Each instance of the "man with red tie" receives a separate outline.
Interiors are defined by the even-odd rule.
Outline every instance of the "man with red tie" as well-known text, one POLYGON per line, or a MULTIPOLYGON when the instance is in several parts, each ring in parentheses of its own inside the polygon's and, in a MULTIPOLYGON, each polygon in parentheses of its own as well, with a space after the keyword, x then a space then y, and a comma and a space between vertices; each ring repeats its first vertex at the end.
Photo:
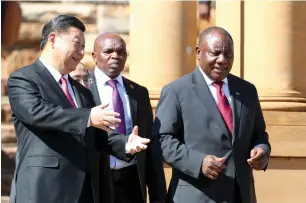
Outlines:
POLYGON ((108 127, 116 127, 121 121, 117 112, 106 110, 107 106, 96 106, 90 91, 82 85, 71 78, 68 74, 75 69, 84 56, 85 40, 84 34, 85 26, 80 20, 72 16, 59 15, 45 24, 42 30, 41 48, 42 52, 40 57, 32 64, 21 68, 11 74, 8 80, 8 91, 18 146, 16 158, 16 167, 12 184, 10 203, 100 203, 99 187, 103 187, 103 183, 99 183, 98 152, 104 150, 125 161, 129 161, 134 157, 129 155, 146 148, 146 144, 149 140, 138 136, 137 126, 129 136, 123 135, 112 130, 108 127))
POLYGON ((267 166, 271 149, 268 139, 265 124, 256 89, 254 85, 229 73, 232 67, 234 59, 233 39, 227 31, 219 27, 210 27, 201 33, 196 51, 197 58, 199 66, 192 72, 165 86, 162 90, 160 100, 157 107, 154 125, 154 134, 159 138, 164 159, 172 168, 172 177, 169 188, 167 202, 182 203, 256 203, 253 174, 253 170, 265 170, 267 166))

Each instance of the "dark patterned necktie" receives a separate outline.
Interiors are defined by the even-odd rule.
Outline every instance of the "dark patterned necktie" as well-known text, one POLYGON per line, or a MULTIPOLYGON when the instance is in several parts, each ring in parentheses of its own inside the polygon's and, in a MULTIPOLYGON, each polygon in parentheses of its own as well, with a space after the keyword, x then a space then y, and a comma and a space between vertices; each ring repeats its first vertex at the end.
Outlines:
POLYGON ((113 103, 113 107, 114 111, 120 114, 120 118, 121 122, 117 128, 116 129, 119 133, 126 134, 125 119, 124 112, 124 108, 122 100, 121 100, 117 86, 118 81, 116 80, 110 80, 106 83, 113 88, 112 99, 113 103))

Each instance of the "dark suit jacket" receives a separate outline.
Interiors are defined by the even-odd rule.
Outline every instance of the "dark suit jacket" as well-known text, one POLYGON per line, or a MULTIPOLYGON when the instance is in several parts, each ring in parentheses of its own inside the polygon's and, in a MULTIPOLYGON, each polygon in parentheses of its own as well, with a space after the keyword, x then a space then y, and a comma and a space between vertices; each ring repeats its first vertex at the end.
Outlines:
POLYGON ((73 79, 69 78, 79 108, 72 108, 65 95, 50 73, 38 59, 34 64, 22 68, 12 73, 8 80, 8 90, 18 145, 18 160, 13 181, 15 184, 15 193, 11 193, 11 202, 24 203, 30 202, 33 203, 77 203, 82 189, 86 172, 90 174, 91 178, 95 202, 99 203, 99 189, 98 150, 103 149, 123 160, 127 160, 125 150, 126 136, 116 135, 108 137, 107 133, 104 132, 91 127, 87 128, 87 124, 90 113, 90 108, 95 105, 92 95, 89 90, 85 88, 73 79))
POLYGON ((270 145, 268 141, 268 135, 265 130, 265 124, 260 105, 256 89, 252 84, 230 74, 228 77, 230 91, 233 101, 234 106, 233 110, 234 124, 233 136, 229 133, 208 87, 198 67, 196 70, 188 74, 166 86, 162 90, 161 97, 156 110, 156 118, 154 124, 154 134, 158 135, 160 141, 164 159, 168 164, 172 166, 172 177, 168 192, 168 202, 183 203, 225 203, 233 203, 235 183, 235 179, 237 179, 242 197, 244 203, 255 203, 256 201, 253 176, 251 167, 247 163, 251 149, 255 146, 260 145, 265 151, 268 156, 270 155, 270 145), (226 167, 216 180, 211 180, 202 174, 201 169, 201 165, 203 160, 206 155, 215 155, 222 158, 227 152, 231 153, 226 163, 226 167))
MULTIPOLYGON (((158 140, 153 138, 152 137, 152 132, 153 116, 148 91, 145 87, 139 85, 123 77, 123 81, 128 95, 130 104, 132 121, 134 126, 137 125, 139 128, 139 136, 151 139, 151 141, 146 150, 136 154, 137 164, 140 180, 144 201, 146 203, 146 186, 148 186, 148 190, 150 201, 163 201, 166 197, 166 186, 161 154, 160 147, 158 147, 158 140)), ((107 182, 112 185, 110 169, 109 155, 102 153, 100 160, 100 167, 103 174, 101 177, 101 182, 107 182)), ((100 99, 96 83, 94 72, 89 73, 89 82, 90 80, 89 88, 92 92, 96 103, 99 104, 103 102, 100 99)), ((103 196, 104 203, 109 203, 113 202, 113 191, 108 189, 113 187, 107 187, 106 190, 101 187, 103 196)))

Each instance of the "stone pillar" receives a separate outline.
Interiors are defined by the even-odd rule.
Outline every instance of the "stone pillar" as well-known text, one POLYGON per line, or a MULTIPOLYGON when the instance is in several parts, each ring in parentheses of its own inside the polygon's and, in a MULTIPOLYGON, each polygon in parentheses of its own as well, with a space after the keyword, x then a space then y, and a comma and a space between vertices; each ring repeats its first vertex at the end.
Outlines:
POLYGON ((130 3, 131 14, 130 12, 130 43, 129 58, 130 66, 129 75, 131 79, 149 88, 153 109, 157 102, 161 88, 170 82, 195 69, 196 65, 195 50, 197 38, 197 1, 191 1, 186 2, 182 1, 142 1, 132 0, 130 3))
MULTIPOLYGON (((197 1, 144 1, 130 0, 130 7, 131 11, 130 16, 130 22, 129 61, 129 77, 133 80, 145 86, 149 89, 152 107, 154 112, 159 99, 161 88, 165 85, 187 73, 195 69, 196 65, 195 49, 197 41, 197 1)), ((164 169, 168 186, 171 176, 171 168, 165 164, 164 169)))
POLYGON ((6 5, 5 12, 3 18, 1 22, 3 21, 3 25, 1 25, 2 30, 1 33, 2 34, 1 39, 1 44, 4 45, 8 46, 11 45, 17 41, 18 35, 20 27, 21 19, 22 16, 21 11, 19 4, 19 2, 9 1, 5 3, 7 4, 6 5))
POLYGON ((231 1, 227 2, 221 1, 217 1, 216 13, 216 24, 227 29, 232 34, 235 45, 235 60, 233 73, 253 83, 257 87, 272 147, 272 154, 267 172, 254 172, 255 176, 255 183, 258 200, 260 202, 277 202, 281 203, 294 202, 300 203, 305 202, 305 196, 304 192, 306 188, 304 183, 306 171, 306 138, 305 134, 306 128, 306 82, 305 78, 306 73, 305 64, 306 42, 306 30, 305 23, 306 15, 305 11, 306 7, 306 2, 286 1, 259 1, 252 0, 248 1, 231 1), (286 187, 279 185, 280 181, 286 183, 286 187))
POLYGON ((306 176, 306 138, 305 134, 306 128, 306 82, 305 78, 306 74, 305 64, 306 42, 306 30, 305 23, 306 15, 305 11, 306 7, 306 2, 286 1, 281 1, 277 2, 271 1, 264 2, 252 1, 246 1, 244 9, 245 13, 244 18, 245 25, 244 34, 245 38, 244 57, 244 78, 255 84, 258 90, 267 123, 267 129, 269 133, 272 146, 272 157, 268 173, 254 173, 257 181, 256 187, 259 197, 259 202, 296 202, 300 203, 305 202, 306 197, 304 192, 306 188, 303 182, 306 176), (279 186, 279 180, 286 183, 286 189, 279 186), (267 187, 274 188, 274 190, 267 191, 267 187))
MULTIPOLYGON (((19 2, 9 1, 5 2, 1 2, 1 6, 2 4, 4 6, 3 11, 1 8, 2 13, 1 26, 1 59, 2 63, 8 57, 9 53, 9 52, 8 48, 14 44, 17 40, 20 28, 21 21, 22 17, 21 8, 20 10, 19 2)), ((1 73, 1 77, 4 78, 8 77, 9 73, 7 69, 2 66, 1 73)))
POLYGON ((245 4, 245 27, 244 34, 245 38, 244 67, 245 65, 244 75, 246 79, 254 83, 257 87, 262 100, 264 109, 279 110, 302 111, 306 110, 306 79, 305 81, 306 71, 305 66, 306 62, 305 58, 306 48, 306 29, 305 22, 306 16, 305 12, 306 6, 306 2, 274 2, 270 1, 266 2, 248 1, 245 4))
POLYGON ((243 59, 244 59, 242 55, 243 51, 243 42, 244 36, 243 29, 244 31, 243 14, 243 3, 245 2, 239 1, 222 1, 222 3, 216 1, 216 25, 225 28, 231 35, 234 41, 234 49, 235 55, 233 67, 231 73, 240 77, 243 77, 243 59))

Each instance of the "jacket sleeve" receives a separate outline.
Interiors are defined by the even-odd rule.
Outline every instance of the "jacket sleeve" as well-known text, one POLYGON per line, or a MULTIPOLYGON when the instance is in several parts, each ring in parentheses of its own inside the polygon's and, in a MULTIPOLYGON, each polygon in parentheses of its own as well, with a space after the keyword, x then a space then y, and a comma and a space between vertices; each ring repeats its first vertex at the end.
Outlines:
POLYGON ((187 148, 182 139, 184 131, 183 123, 181 106, 177 95, 173 88, 167 86, 162 89, 161 95, 156 111, 156 117, 154 123, 154 131, 153 135, 158 136, 161 146, 162 154, 165 161, 169 165, 185 174, 198 179, 200 176, 201 168, 203 159, 207 155, 191 148, 187 148))
MULTIPOLYGON (((259 100, 257 91, 255 87, 254 85, 254 87, 256 95, 256 106, 254 123, 254 127, 252 143, 253 148, 258 147, 262 148, 265 152, 267 157, 267 161, 270 157, 271 149, 271 146, 269 142, 269 137, 267 132, 266 131, 266 126, 263 115, 259 100)), ((268 162, 266 166, 264 169, 266 169, 268 164, 268 162)))
POLYGON ((126 145, 129 136, 124 135, 114 131, 108 134, 107 132, 96 128, 96 146, 99 151, 103 151, 109 154, 114 156, 119 159, 124 161, 129 162, 133 160, 134 156, 126 152, 126 145))
POLYGON ((90 113, 90 109, 84 108, 71 108, 65 109, 61 106, 56 105, 49 102, 44 99, 40 91, 40 88, 37 84, 34 79, 30 79, 24 76, 24 72, 16 71, 12 73, 8 80, 8 92, 9 100, 12 110, 12 114, 19 120, 26 125, 36 128, 44 130, 50 130, 66 132, 78 135, 85 136, 87 124, 90 113))

